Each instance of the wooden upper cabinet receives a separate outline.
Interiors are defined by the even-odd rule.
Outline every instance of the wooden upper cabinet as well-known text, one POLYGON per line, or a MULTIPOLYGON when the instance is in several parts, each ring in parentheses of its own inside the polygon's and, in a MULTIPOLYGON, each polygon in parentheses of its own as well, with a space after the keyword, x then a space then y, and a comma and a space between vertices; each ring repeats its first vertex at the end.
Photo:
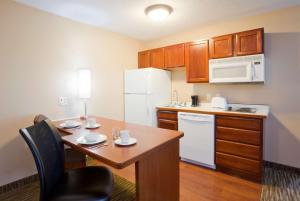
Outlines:
POLYGON ((181 67, 185 65, 184 59, 184 55, 185 49, 184 44, 179 44, 170 46, 164 48, 164 54, 165 68, 181 67))
POLYGON ((208 40, 203 40, 201 41, 185 43, 185 58, 186 72, 186 76, 187 82, 192 83, 208 82, 209 78, 208 77, 208 59, 209 53, 208 40))
POLYGON ((164 68, 164 48, 156 48, 158 49, 154 49, 150 50, 150 67, 160 68, 164 68))
POLYGON ((263 28, 261 28, 259 29, 251 30, 238 33, 235 34, 235 52, 237 56, 248 55, 254 54, 258 54, 263 53, 263 40, 264 32, 263 28))
POLYGON ((141 68, 149 67, 150 65, 150 51, 141 51, 143 52, 139 52, 138 55, 138 67, 141 68))
POLYGON ((209 40, 209 58, 212 59, 229 57, 233 56, 233 34, 228 34, 230 35, 218 36, 220 37, 215 37, 209 40))

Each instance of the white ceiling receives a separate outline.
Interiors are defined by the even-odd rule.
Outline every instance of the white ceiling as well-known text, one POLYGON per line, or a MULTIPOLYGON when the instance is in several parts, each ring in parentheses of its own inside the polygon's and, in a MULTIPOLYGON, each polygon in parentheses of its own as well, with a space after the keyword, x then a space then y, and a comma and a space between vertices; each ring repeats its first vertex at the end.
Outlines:
POLYGON ((300 0, 15 0, 15 1, 71 19, 92 25, 98 26, 109 30, 127 35, 142 40, 150 40, 174 33, 200 26, 204 24, 237 17, 253 15, 264 12, 298 4, 300 5, 300 0), (174 11, 165 21, 159 22, 154 22, 144 15, 144 10, 147 6, 159 3, 167 4, 173 7, 174 11))

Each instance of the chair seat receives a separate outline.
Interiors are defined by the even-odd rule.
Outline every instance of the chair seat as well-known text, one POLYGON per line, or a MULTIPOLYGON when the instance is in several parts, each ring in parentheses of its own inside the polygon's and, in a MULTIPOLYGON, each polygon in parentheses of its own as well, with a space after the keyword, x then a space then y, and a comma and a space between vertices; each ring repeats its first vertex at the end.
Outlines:
POLYGON ((111 172, 105 167, 86 167, 84 168, 75 169, 66 171, 64 175, 60 181, 55 187, 52 192, 52 193, 47 200, 52 201, 81 201, 85 200, 92 201, 109 201, 113 187, 113 176, 111 172))

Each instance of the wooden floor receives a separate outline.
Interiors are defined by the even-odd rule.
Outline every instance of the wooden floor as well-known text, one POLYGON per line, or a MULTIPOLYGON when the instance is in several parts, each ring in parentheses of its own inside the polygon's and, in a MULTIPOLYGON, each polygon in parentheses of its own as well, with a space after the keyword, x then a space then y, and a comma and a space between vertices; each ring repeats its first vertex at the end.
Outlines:
MULTIPOLYGON (((181 162, 180 165, 180 201, 259 201, 261 192, 262 186, 259 184, 238 178, 231 176, 218 172, 197 166, 192 165, 187 163, 181 162)), ((135 175, 134 164, 124 169, 118 170, 113 168, 113 172, 133 182, 135 181, 135 175)))

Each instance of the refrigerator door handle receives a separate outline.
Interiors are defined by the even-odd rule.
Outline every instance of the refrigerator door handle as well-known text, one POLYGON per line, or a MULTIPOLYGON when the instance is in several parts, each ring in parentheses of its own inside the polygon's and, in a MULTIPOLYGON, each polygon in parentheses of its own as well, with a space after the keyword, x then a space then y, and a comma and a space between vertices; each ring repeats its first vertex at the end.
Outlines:
POLYGON ((147 109, 146 107, 147 111, 147 115, 150 116, 154 115, 151 113, 153 113, 152 111, 153 103, 152 105, 152 100, 151 96, 152 98, 152 93, 150 93, 146 95, 146 105, 147 109))
POLYGON ((149 107, 149 104, 148 95, 146 95, 146 107, 148 117, 150 113, 149 107))

